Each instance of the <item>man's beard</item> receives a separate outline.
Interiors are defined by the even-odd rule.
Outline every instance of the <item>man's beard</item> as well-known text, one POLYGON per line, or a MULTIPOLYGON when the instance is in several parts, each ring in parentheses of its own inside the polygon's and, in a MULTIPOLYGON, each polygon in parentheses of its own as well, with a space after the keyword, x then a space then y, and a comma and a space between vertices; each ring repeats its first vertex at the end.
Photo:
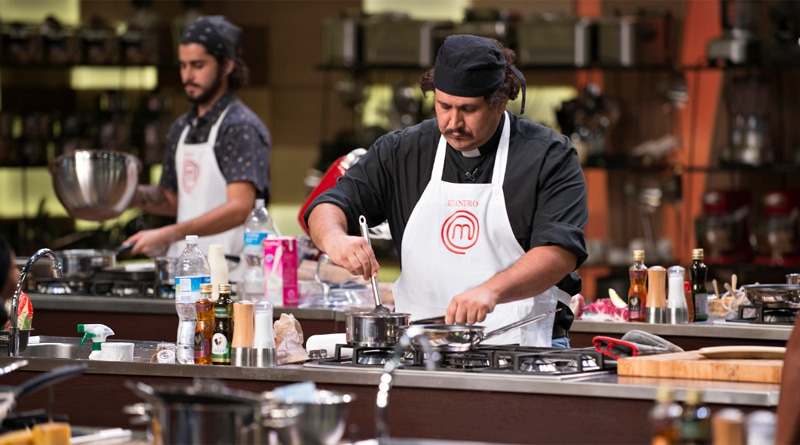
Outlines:
POLYGON ((188 100, 195 105, 199 105, 204 104, 212 99, 218 92, 222 85, 222 80, 223 72, 220 68, 214 81, 211 86, 207 89, 202 91, 200 95, 196 97, 192 97, 187 94, 188 100))

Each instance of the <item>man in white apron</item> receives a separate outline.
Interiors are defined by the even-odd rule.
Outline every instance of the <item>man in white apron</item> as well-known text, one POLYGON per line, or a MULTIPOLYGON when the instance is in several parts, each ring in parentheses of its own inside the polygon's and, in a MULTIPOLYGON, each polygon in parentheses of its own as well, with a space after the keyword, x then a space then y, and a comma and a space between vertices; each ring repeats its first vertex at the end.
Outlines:
POLYGON ((583 229, 588 217, 585 182, 576 152, 565 136, 507 112, 505 107, 522 89, 524 111, 524 76, 512 65, 514 54, 494 40, 468 35, 449 36, 438 53, 434 68, 422 77, 422 91, 434 91, 436 118, 380 138, 334 187, 319 195, 306 214, 313 241, 336 263, 365 278, 376 275, 379 266, 370 246, 358 234, 358 215, 363 214, 372 226, 387 218, 400 256, 402 273, 393 290, 396 311, 411 314, 411 320, 446 315, 446 323, 483 324, 489 331, 558 307, 569 316, 565 327, 557 315, 493 338, 486 343, 515 344, 526 346, 569 346, 566 337, 553 340, 553 332, 568 329, 572 315, 568 308, 570 296, 580 291, 580 278, 573 272, 586 258, 583 229))
MULTIPOLYGON (((221 16, 203 16, 186 29, 178 49, 181 77, 187 97, 194 105, 191 110, 174 122, 169 131, 162 175, 158 186, 139 185, 132 204, 150 213, 176 217, 176 223, 156 229, 140 231, 124 242, 133 244, 132 253, 153 257, 165 254, 177 258, 183 250, 185 235, 199 235, 199 247, 206 253, 210 244, 221 244, 226 255, 237 257, 243 253, 243 225, 258 195, 269 198, 269 174, 270 134, 258 116, 231 93, 247 83, 247 69, 238 54, 242 30, 221 16)), ((244 262, 228 261, 230 282, 240 282, 243 273, 244 262)))

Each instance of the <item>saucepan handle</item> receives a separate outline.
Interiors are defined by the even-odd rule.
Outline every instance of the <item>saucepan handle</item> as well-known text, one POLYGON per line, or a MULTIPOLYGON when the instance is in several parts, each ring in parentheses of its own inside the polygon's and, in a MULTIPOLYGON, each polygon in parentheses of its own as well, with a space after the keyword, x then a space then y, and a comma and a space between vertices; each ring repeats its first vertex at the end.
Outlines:
POLYGON ((481 337, 476 338, 476 343, 478 343, 489 338, 497 336, 515 329, 523 327, 545 318, 548 316, 561 310, 561 308, 557 308, 547 312, 530 316, 522 319, 518 321, 486 333, 481 337))

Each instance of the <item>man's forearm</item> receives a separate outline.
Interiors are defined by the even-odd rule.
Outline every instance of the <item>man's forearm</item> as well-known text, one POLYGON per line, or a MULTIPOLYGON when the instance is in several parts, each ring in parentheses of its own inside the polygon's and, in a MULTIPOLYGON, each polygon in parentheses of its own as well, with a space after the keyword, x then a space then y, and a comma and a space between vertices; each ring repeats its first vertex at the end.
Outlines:
POLYGON ((495 275, 482 285, 490 289, 499 296, 497 303, 504 303, 521 299, 540 294, 559 282, 568 274, 574 270, 577 258, 572 253, 558 246, 540 246, 532 249, 511 266, 495 275))
POLYGON ((131 205, 141 209, 147 213, 164 216, 177 216, 177 201, 171 197, 167 191, 161 187, 149 185, 139 185, 132 200, 131 205))
POLYGON ((347 234, 347 223, 345 214, 339 207, 333 204, 324 203, 318 205, 314 208, 309 216, 308 224, 311 238, 313 243, 323 251, 326 251, 326 241, 332 236, 347 234))

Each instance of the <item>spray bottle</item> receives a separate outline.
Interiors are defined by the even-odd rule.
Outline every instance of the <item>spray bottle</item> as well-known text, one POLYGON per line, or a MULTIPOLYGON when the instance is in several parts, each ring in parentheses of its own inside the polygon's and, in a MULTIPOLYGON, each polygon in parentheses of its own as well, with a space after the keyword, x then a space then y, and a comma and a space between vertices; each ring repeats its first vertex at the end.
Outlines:
POLYGON ((100 324, 78 324, 77 331, 84 334, 79 344, 79 348, 83 346, 84 342, 89 338, 92 342, 92 351, 89 356, 89 360, 102 360, 102 355, 101 344, 106 341, 107 337, 114 334, 114 331, 109 328, 108 326, 100 324))

